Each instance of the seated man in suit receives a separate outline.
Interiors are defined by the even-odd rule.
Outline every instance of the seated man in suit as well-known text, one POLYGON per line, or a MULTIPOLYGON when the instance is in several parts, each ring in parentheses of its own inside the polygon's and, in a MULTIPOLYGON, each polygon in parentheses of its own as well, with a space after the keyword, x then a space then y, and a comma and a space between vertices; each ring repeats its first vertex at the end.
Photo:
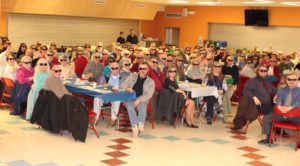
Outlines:
MULTIPOLYGON (((291 72, 291 73, 286 74, 285 79, 286 77, 286 83, 287 85, 278 91, 277 96, 276 103, 280 112, 285 113, 289 113, 287 112, 292 111, 297 108, 300 108, 300 89, 297 85, 298 78, 295 74, 295 73, 291 72)), ((271 128, 272 126, 273 114, 267 114, 263 121, 263 134, 267 134, 267 139, 264 139, 258 142, 260 144, 268 144, 269 142, 271 128)), ((278 123, 278 121, 285 122, 289 122, 297 124, 300 124, 300 117, 296 118, 283 117, 283 116, 276 115, 276 119, 278 123)), ((300 146, 298 143, 298 148, 300 148, 300 146)))

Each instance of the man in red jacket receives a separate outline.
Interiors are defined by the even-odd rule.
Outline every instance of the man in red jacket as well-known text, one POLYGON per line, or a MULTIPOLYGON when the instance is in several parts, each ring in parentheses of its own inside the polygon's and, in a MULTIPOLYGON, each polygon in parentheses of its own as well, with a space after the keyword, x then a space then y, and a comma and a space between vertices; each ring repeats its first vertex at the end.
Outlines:
POLYGON ((150 67, 148 72, 148 76, 153 79, 153 80, 155 84, 155 91, 152 98, 152 109, 154 118, 157 113, 157 97, 160 91, 163 86, 164 78, 165 80, 165 76, 162 66, 160 69, 158 66, 158 61, 157 57, 153 57, 155 56, 151 57, 150 58, 148 62, 148 63, 150 67))

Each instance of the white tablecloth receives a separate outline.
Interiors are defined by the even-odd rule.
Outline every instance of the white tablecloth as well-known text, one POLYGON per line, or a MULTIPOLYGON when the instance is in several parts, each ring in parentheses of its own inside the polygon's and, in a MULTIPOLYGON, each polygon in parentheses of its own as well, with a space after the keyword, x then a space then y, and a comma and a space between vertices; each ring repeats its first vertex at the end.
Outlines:
POLYGON ((191 93, 191 97, 194 98, 209 96, 216 96, 214 97, 218 98, 218 91, 216 87, 212 86, 203 86, 199 84, 191 83, 179 82, 179 88, 183 90, 189 92, 187 93, 191 93))

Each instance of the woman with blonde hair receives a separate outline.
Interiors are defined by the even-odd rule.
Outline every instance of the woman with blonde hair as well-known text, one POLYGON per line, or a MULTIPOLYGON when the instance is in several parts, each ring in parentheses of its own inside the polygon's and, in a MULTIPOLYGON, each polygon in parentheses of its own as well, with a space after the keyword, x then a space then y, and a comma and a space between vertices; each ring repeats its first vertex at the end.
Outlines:
POLYGON ((8 78, 14 81, 16 80, 16 71, 19 66, 17 65, 15 56, 11 53, 10 52, 6 58, 7 63, 4 69, 3 77, 8 78))
POLYGON ((35 104, 38 97, 40 91, 43 87, 46 79, 50 73, 50 67, 47 60, 43 58, 40 58, 37 62, 37 64, 35 68, 35 72, 33 80, 34 82, 30 91, 28 95, 27 104, 26 116, 26 120, 30 120, 33 110, 35 104))
POLYGON ((69 65, 68 59, 66 55, 62 55, 59 57, 59 61, 60 65, 59 66, 62 71, 61 73, 61 77, 64 78, 75 78, 76 76, 75 72, 73 67, 69 65))

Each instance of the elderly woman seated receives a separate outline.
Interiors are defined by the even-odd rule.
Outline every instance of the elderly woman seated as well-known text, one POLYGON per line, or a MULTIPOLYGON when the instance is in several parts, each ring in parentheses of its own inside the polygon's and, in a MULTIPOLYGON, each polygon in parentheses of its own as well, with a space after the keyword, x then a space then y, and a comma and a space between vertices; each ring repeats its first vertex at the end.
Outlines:
POLYGON ((18 65, 17 65, 15 56, 11 53, 9 53, 6 58, 7 64, 4 69, 3 76, 4 77, 8 78, 14 81, 16 80, 16 71, 18 67, 18 65))
POLYGON ((207 72, 199 69, 199 65, 200 65, 198 60, 192 60, 192 65, 191 63, 192 67, 187 71, 187 79, 191 82, 197 83, 200 84, 202 83, 202 79, 205 77, 206 73, 207 72))
POLYGON ((26 118, 28 121, 31 117, 33 110, 34 107, 40 91, 43 88, 44 84, 44 83, 50 72, 50 67, 47 60, 44 58, 40 58, 37 62, 37 64, 35 68, 35 72, 33 80, 34 82, 28 95, 27 106, 26 114, 26 118))
POLYGON ((60 79, 62 70, 61 69, 58 65, 54 65, 52 68, 51 73, 46 79, 44 85, 44 90, 52 91, 59 99, 63 99, 61 98, 66 94, 71 95, 71 94, 65 87, 60 79))
POLYGON ((104 67, 103 66, 100 62, 100 59, 101 57, 99 53, 94 53, 91 58, 91 60, 87 65, 84 70, 82 77, 82 78, 87 79, 90 81, 96 81, 101 77, 103 70, 104 67))
POLYGON ((22 103, 26 102, 28 94, 33 83, 33 79, 34 71, 32 67, 31 66, 32 61, 31 57, 27 56, 23 56, 21 60, 21 66, 17 69, 16 74, 16 80, 12 94, 12 99, 14 103, 13 108, 13 112, 12 110, 11 115, 19 115, 21 112, 21 107, 22 103))
POLYGON ((69 65, 67 56, 65 55, 63 55, 59 57, 60 66, 59 64, 59 66, 62 71, 61 73, 61 77, 64 78, 76 78, 76 74, 75 73, 74 68, 73 68, 69 65))
POLYGON ((165 117, 166 115, 167 120, 171 122, 171 124, 173 123, 174 119, 174 112, 177 116, 182 113, 181 112, 184 106, 186 107, 184 124, 185 123, 188 127, 193 128, 198 128, 198 126, 194 125, 194 114, 195 104, 193 100, 189 99, 187 99, 187 97, 184 91, 180 90, 175 78, 177 70, 176 71, 176 66, 174 66, 168 69, 168 78, 165 79, 163 87, 160 92, 160 95, 158 105, 158 111, 159 117, 165 117))

